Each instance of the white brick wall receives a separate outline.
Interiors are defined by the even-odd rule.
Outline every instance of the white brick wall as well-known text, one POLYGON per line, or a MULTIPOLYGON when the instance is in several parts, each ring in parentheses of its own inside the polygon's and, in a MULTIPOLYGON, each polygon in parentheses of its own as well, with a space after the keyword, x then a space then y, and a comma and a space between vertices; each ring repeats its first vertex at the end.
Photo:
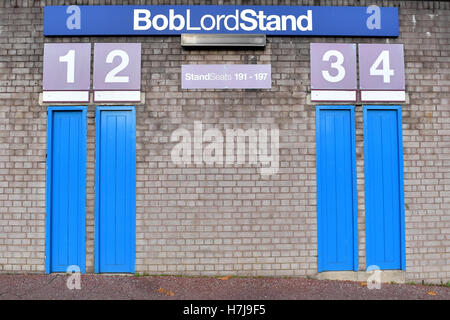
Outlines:
MULTIPOLYGON (((123 38, 91 38, 91 42, 125 41, 142 43, 142 86, 146 96, 145 105, 137 105, 136 250, 136 271, 156 274, 216 275, 220 274, 294 276, 314 275, 317 271, 315 137, 315 106, 307 103, 306 96, 309 90, 309 42, 385 43, 387 39, 359 38, 331 38, 269 37, 266 50, 182 50, 178 37, 123 38), (170 134, 181 125, 192 131, 194 120, 201 120, 205 128, 261 128, 276 124, 280 130, 280 168, 277 175, 262 179, 257 167, 246 165, 218 168, 203 166, 176 167, 170 160, 170 134), (249 61, 272 64, 273 89, 269 91, 180 91, 180 65, 191 63, 249 63, 249 61)), ((407 280, 437 282, 450 280, 450 177, 449 38, 450 5, 446 2, 378 1, 357 1, 356 5, 399 5, 401 36, 388 42, 405 44, 406 84, 411 103, 403 106, 403 138, 404 150, 407 280)), ((61 42, 60 38, 42 38, 42 3, 35 1, 5 1, 0 6, 0 272, 44 272, 45 232, 45 188, 46 108, 37 102, 42 88, 43 42, 61 42)), ((87 214, 86 265, 88 273, 94 271, 94 175, 95 141, 94 106, 89 106, 87 149, 87 214)), ((359 270, 365 269, 364 166, 362 107, 356 106, 356 136, 359 246, 359 270)), ((288 1, 245 1, 245 4, 293 4, 288 1)), ((328 1, 326 5, 355 5, 355 0, 328 1)), ((77 4, 116 4, 116 1, 86 1, 77 4)), ((45 5, 58 4, 73 4, 73 1, 47 1, 45 5)), ((242 1, 219 1, 218 4, 242 4, 242 1)), ((89 41, 88 38, 67 38, 63 41, 89 41)), ((316 5, 315 1, 304 0, 295 4, 316 5)), ((171 1, 154 1, 153 4, 167 4, 171 1)))

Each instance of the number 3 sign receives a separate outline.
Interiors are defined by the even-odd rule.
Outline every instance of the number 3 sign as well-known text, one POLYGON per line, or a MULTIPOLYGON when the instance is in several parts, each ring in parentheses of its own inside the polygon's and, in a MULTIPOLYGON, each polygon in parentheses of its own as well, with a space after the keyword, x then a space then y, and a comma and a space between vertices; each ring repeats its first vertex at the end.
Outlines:
POLYGON ((94 77, 93 81, 94 97, 94 101, 99 102, 122 101, 140 101, 141 71, 141 43, 96 43, 94 46, 94 77))
POLYGON ((311 43, 310 49, 311 65, 311 99, 317 101, 355 101, 357 84, 356 73, 356 44, 318 43, 311 43))

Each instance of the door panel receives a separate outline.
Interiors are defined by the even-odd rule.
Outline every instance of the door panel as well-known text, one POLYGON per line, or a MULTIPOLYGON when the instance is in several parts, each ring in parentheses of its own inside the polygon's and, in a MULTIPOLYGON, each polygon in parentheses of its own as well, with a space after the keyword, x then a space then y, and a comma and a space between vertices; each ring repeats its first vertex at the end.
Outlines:
POLYGON ((47 153, 47 190, 46 251, 46 272, 66 272, 68 266, 77 265, 83 273, 85 270, 85 184, 86 162, 86 107, 78 107, 64 108, 60 107, 49 107, 48 114, 47 153))
POLYGON ((403 173, 401 139, 401 116, 399 107, 385 106, 374 107, 368 105, 364 110, 365 180, 366 237, 366 252, 367 266, 376 265, 381 269, 403 269, 402 256, 404 251, 403 236, 404 231, 403 212, 403 173))
POLYGON ((319 272, 324 271, 353 270, 357 268, 356 187, 355 151, 354 136, 354 115, 353 106, 334 107, 330 106, 317 106, 316 111, 317 175, 317 200, 318 238, 318 262, 319 272))
POLYGON ((98 107, 96 121, 97 129, 96 168, 96 272, 134 272, 135 262, 135 181, 136 177, 135 168, 135 139, 135 109, 128 107, 123 108, 115 107, 98 107))

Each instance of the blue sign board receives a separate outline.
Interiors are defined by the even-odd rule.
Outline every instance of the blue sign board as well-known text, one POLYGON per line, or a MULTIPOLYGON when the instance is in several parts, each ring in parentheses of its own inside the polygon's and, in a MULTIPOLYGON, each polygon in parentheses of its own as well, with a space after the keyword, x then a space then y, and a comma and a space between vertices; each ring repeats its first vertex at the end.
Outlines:
POLYGON ((375 6, 363 7, 333 6, 253 6, 207 5, 189 6, 185 5, 125 6, 45 6, 44 11, 44 36, 55 36, 148 35, 178 35, 184 33, 218 33, 237 34, 248 33, 272 35, 345 36, 397 37, 399 32, 398 19, 398 9, 394 7, 379 7, 375 6))

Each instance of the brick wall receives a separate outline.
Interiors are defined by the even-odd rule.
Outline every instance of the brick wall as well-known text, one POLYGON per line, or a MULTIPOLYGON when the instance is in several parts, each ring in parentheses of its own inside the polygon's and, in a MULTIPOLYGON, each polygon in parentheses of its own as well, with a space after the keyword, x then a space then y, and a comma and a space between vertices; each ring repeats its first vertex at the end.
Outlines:
MULTIPOLYGON (((39 94, 42 89, 43 42, 142 42, 142 85, 146 104, 137 106, 136 249, 136 271, 142 273, 204 275, 232 274, 239 275, 311 276, 317 274, 315 132, 315 105, 306 103, 309 89, 309 42, 384 43, 404 43, 405 50, 406 88, 410 103, 403 105, 403 126, 407 280, 437 282, 450 280, 450 137, 449 72, 450 4, 446 2, 384 1, 215 1, 216 4, 361 5, 399 6, 400 35, 398 39, 294 37, 269 37, 265 50, 183 50, 178 37, 46 38, 42 37, 43 5, 84 4, 143 4, 144 1, 47 1, 17 0, 0 3, 0 272, 44 272, 45 222, 46 106, 39 105, 39 94), (195 120, 203 121, 204 129, 217 128, 224 132, 228 128, 269 128, 274 124, 280 129, 280 168, 277 175, 262 178, 256 166, 248 165, 213 167, 195 165, 178 167, 171 162, 170 153, 174 145, 170 140, 171 133, 181 126, 192 131, 195 120), (203 90, 181 91, 180 86, 181 65, 193 63, 270 63, 272 67, 272 90, 203 90)), ((86 269, 93 273, 94 221, 94 201, 95 105, 89 105, 88 115, 87 190, 87 234, 86 269)), ((356 125, 359 255, 359 270, 365 269, 363 125, 361 106, 356 106, 356 125)), ((201 4, 202 1, 153 1, 153 4, 201 4)))

